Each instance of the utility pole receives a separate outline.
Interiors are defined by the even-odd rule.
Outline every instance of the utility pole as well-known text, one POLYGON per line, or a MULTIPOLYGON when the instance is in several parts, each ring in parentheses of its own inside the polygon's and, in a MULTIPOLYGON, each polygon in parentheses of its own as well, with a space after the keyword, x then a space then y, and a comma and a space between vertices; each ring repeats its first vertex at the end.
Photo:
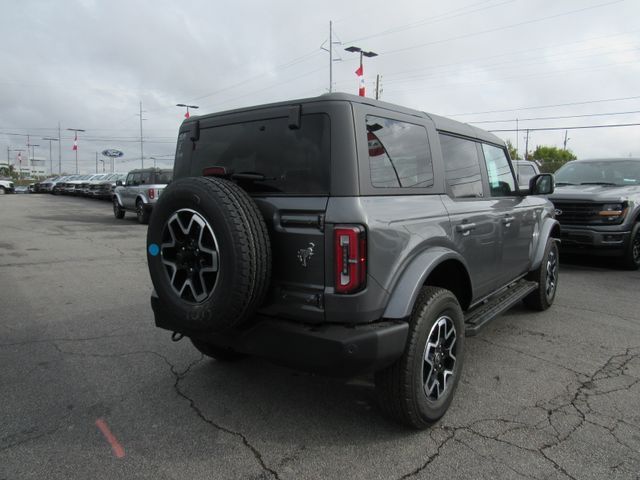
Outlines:
POLYGON ((381 93, 380 84, 380 76, 378 73, 376 76, 376 81, 375 98, 377 101, 380 97, 382 92, 381 93))
POLYGON ((96 162, 96 175, 98 172, 98 153, 96 150, 95 154, 96 162))
POLYGON ((519 152, 519 121, 516 117, 516 157, 518 156, 519 152))
POLYGON ((332 47, 333 43, 332 36, 332 21, 329 22, 330 29, 329 34, 329 58, 330 62, 329 75, 329 93, 332 93, 332 86, 333 82, 332 77, 333 52, 333 48, 332 47))
POLYGON ((329 93, 332 93, 333 89, 333 61, 341 61, 341 58, 334 59, 333 52, 333 44, 341 44, 340 40, 335 42, 333 40, 333 35, 332 20, 329 23, 329 35, 328 48, 325 48, 326 41, 319 47, 329 53, 329 93))
POLYGON ((52 158, 52 141, 59 141, 59 138, 45 137, 44 136, 43 140, 47 140, 49 141, 50 151, 49 160, 50 158, 50 174, 53 175, 52 158))
MULTIPOLYGON (((61 168, 61 140, 59 140, 58 146, 59 154, 59 172, 57 173, 61 174, 62 173, 61 168)), ((58 139, 60 139, 61 139, 61 131, 60 122, 58 122, 58 139)))
POLYGON ((140 120, 140 140, 141 160, 141 168, 144 168, 144 164, 143 143, 143 117, 142 102, 141 100, 139 104, 140 106, 140 114, 139 112, 140 120))
POLYGON ((566 150, 568 138, 567 136, 568 134, 568 130, 565 130, 565 133, 563 145, 563 149, 566 150))
POLYGON ((529 129, 526 130, 526 135, 525 152, 525 160, 528 160, 528 152, 529 134, 529 129))

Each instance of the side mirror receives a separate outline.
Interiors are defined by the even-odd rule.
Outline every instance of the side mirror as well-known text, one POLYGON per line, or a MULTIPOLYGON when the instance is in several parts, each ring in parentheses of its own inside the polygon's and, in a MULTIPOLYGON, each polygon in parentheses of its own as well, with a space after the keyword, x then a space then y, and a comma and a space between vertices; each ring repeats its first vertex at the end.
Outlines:
POLYGON ((117 180, 116 182, 116 186, 123 186, 123 182, 121 180, 117 180))
POLYGON ((529 191, 531 195, 548 195, 553 193, 555 185, 553 175, 546 173, 536 175, 530 179, 529 186, 529 191))

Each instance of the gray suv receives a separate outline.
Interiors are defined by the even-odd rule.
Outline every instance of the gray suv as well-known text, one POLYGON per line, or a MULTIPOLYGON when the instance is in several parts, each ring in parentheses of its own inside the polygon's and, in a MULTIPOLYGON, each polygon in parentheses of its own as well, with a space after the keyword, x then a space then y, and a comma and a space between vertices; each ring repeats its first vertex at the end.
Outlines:
POLYGON ((171 170, 153 168, 132 170, 128 173, 125 182, 118 180, 112 198, 114 216, 119 219, 124 218, 126 211, 134 211, 139 222, 143 224, 147 224, 154 205, 157 201, 167 184, 171 182, 173 173, 171 170))
POLYGON ((474 335, 495 316, 522 300, 533 309, 544 310, 554 302, 558 279, 558 252, 556 241, 561 233, 551 203, 542 196, 553 192, 553 177, 543 174, 532 178, 529 189, 520 190, 504 142, 490 133, 449 119, 369 99, 341 93, 196 117, 185 120, 179 130, 173 180, 156 205, 147 233, 147 259, 154 290, 151 300, 157 326, 172 331, 174 340, 187 336, 201 353, 226 362, 251 354, 301 369, 337 375, 353 375, 373 371, 381 410, 396 421, 421 429, 438 420, 448 408, 461 375, 466 335, 474 335))

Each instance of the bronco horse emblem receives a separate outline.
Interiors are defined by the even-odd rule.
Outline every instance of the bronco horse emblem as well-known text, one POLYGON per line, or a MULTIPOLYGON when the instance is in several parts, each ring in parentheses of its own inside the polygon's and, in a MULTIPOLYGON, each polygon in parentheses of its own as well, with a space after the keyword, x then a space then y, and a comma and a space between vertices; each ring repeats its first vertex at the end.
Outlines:
POLYGON ((315 245, 312 241, 307 248, 299 249, 297 255, 298 260, 299 260, 303 267, 307 267, 310 261, 310 260, 314 253, 314 249, 315 245))

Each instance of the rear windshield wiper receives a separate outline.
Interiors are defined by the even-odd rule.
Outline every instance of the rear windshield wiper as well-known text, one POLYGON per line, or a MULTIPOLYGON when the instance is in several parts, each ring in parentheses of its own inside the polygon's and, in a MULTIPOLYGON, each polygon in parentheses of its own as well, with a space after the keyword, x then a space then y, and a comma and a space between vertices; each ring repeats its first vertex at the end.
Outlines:
POLYGON ((606 182, 581 182, 580 185, 597 185, 610 186, 614 186, 618 185, 616 183, 606 182))

